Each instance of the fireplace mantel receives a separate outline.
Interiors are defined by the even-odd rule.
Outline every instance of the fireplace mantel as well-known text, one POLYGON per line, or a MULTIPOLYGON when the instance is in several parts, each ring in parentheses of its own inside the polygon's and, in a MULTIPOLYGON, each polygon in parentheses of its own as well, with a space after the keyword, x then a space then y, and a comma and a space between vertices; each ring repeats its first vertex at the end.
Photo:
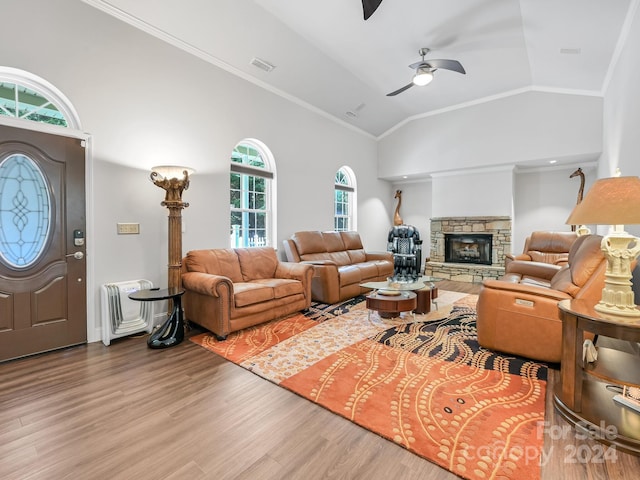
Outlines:
POLYGON ((510 217, 496 216, 487 216, 485 217, 440 217, 431 219, 431 227, 430 238, 431 242, 430 257, 425 264, 425 274, 452 280, 468 282, 481 282, 486 278, 500 278, 504 273, 505 255, 511 251, 511 229, 512 223, 510 217), (478 233, 491 234, 493 245, 490 265, 480 265, 464 263, 455 263, 445 262, 445 233, 478 233))

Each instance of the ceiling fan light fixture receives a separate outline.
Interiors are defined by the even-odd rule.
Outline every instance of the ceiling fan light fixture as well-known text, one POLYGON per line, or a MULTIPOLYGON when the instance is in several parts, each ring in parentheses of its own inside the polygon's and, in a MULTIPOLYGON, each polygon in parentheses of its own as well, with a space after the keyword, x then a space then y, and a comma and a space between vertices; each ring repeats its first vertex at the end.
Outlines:
POLYGON ((416 73, 412 79, 412 83, 417 86, 424 86, 429 84, 433 79, 433 74, 431 70, 427 67, 419 67, 416 71, 416 73))

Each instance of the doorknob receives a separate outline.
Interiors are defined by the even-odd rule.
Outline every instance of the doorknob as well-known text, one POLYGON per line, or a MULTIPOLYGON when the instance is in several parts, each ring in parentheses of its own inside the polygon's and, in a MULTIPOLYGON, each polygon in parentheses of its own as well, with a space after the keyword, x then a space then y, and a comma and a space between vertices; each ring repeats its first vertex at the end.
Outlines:
POLYGON ((72 255, 75 259, 80 260, 84 258, 84 256, 83 252, 79 251, 78 251, 71 254, 67 254, 66 257, 71 257, 72 255))

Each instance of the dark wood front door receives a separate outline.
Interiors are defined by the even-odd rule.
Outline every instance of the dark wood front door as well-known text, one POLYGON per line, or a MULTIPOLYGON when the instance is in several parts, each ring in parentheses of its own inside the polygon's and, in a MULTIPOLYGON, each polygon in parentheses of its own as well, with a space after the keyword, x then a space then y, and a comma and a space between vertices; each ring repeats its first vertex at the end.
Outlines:
POLYGON ((21 357, 86 342, 86 286, 85 231, 85 149, 80 139, 43 133, 0 125, 0 361, 21 357))

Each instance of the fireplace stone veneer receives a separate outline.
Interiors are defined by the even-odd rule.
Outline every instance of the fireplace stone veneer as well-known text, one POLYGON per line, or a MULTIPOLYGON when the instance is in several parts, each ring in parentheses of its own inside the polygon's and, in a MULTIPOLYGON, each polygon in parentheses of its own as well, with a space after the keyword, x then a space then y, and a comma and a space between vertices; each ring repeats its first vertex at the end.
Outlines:
POLYGON ((425 275, 458 281, 479 283, 486 279, 497 279, 504 275, 505 255, 511 251, 511 237, 512 223, 510 217, 493 216, 489 217, 440 217, 431 219, 430 246, 430 257, 425 260, 425 275), (492 235, 491 265, 485 265, 445 262, 445 233, 479 233, 492 235))

